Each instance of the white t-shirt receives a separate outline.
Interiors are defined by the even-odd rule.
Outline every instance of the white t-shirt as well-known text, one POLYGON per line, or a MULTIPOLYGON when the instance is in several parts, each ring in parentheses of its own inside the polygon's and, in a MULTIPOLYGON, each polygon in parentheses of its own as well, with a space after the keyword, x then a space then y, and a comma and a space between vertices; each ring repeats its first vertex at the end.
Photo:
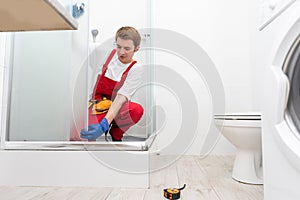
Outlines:
MULTIPOLYGON (((135 92, 138 87, 142 84, 142 78, 144 75, 144 70, 142 66, 137 63, 135 63, 131 68, 128 73, 124 83, 122 87, 119 89, 118 94, 121 94, 127 97, 128 100, 131 100, 132 96, 135 92)), ((105 76, 106 77, 113 80, 118 82, 121 80, 122 76, 125 71, 129 66, 132 63, 126 64, 124 64, 120 62, 117 56, 117 53, 110 62, 106 71, 105 76)), ((102 64, 99 70, 99 71, 101 75, 102 71, 103 64, 102 64)))

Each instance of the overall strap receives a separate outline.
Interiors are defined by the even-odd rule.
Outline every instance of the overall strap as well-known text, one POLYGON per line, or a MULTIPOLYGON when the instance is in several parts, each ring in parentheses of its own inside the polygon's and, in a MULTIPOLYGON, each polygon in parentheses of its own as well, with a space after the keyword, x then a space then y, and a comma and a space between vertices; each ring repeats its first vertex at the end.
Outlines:
POLYGON ((123 75, 128 73, 129 71, 133 66, 133 65, 137 63, 137 61, 133 61, 128 68, 127 68, 123 74, 123 75))
POLYGON ((127 76, 129 71, 137 61, 133 61, 125 71, 122 75, 121 80, 118 82, 116 84, 113 89, 112 97, 113 99, 116 95, 118 91, 123 85, 127 76))
POLYGON ((104 74, 109 64, 116 52, 116 49, 113 49, 110 54, 104 65, 103 64, 102 73, 104 74))
POLYGON ((133 61, 127 68, 122 75, 120 82, 123 82, 122 84, 122 86, 124 82, 127 76, 129 71, 133 66, 133 65, 137 63, 137 61, 133 61))
POLYGON ((95 97, 98 86, 101 76, 105 74, 105 72, 107 69, 108 65, 112 59, 116 52, 116 49, 113 49, 110 54, 105 63, 103 66, 102 70, 102 74, 100 76, 99 74, 96 82, 96 83, 94 87, 92 98, 95 100, 95 97))

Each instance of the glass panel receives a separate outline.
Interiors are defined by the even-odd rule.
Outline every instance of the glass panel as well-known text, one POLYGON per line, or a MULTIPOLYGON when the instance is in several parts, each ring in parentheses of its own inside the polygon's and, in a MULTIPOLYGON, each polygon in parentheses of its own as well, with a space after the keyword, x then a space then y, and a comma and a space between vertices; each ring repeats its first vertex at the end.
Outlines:
MULTIPOLYGON (((88 16, 86 15, 81 17, 82 23, 79 30, 75 32, 71 31, 28 32, 23 32, 15 33, 12 42, 12 57, 10 65, 10 73, 11 80, 10 99, 8 129, 8 136, 5 140, 12 141, 69 141, 71 135, 77 135, 82 128, 86 127, 87 119, 86 113, 87 101, 87 68, 88 46, 88 16)), ((61 1, 66 7, 71 12, 70 0, 61 1)))
POLYGON ((152 55, 153 53, 151 49, 151 33, 150 29, 138 29, 142 37, 141 46, 140 50, 136 53, 134 57, 143 68, 145 68, 143 72, 144 72, 141 78, 142 79, 142 83, 133 96, 132 101, 141 104, 144 109, 144 113, 140 121, 136 125, 131 127, 124 136, 130 136, 142 138, 148 138, 154 131, 154 117, 152 112, 154 104, 154 99, 153 94, 152 87, 151 83, 153 83, 153 69, 154 71, 153 64, 152 55))
MULTIPOLYGON (((28 148, 24 145, 19 147, 28 149, 52 148, 56 147, 54 143, 49 143, 45 146, 41 143, 33 143, 37 141, 77 141, 75 142, 59 143, 65 148, 78 148, 78 144, 80 130, 87 127, 88 120, 87 113, 87 103, 90 96, 97 70, 94 66, 99 66, 99 58, 108 54, 114 46, 114 34, 119 27, 130 24, 139 30, 142 36, 141 48, 134 58, 146 69, 142 77, 143 83, 131 100, 141 104, 144 109, 144 114, 141 120, 127 131, 125 141, 145 140, 153 132, 155 120, 152 111, 154 103, 153 99, 151 83, 153 79, 152 54, 150 50, 151 42, 151 28, 143 29, 145 27, 151 27, 151 13, 150 0, 134 2, 139 5, 141 13, 138 18, 134 16, 130 16, 120 24, 114 24, 106 28, 105 33, 113 32, 110 38, 101 38, 102 28, 99 32, 100 42, 93 43, 89 24, 97 22, 99 26, 110 24, 105 22, 107 18, 104 12, 103 20, 99 20, 99 15, 90 23, 91 17, 84 15, 80 17, 79 31, 60 31, 16 33, 12 40, 12 54, 10 66, 10 88, 8 112, 8 124, 6 141, 10 141, 6 147, 14 149, 18 144, 13 141, 27 141, 28 148)), ((64 0, 66 6, 70 8, 70 13, 72 7, 68 0, 64 0)), ((88 4, 92 12, 94 7, 93 3, 98 5, 95 1, 88 4)), ((104 136, 96 143, 105 146, 103 142, 104 136)), ((100 2, 98 8, 104 8, 100 2)), ((112 5, 112 9, 116 7, 112 5)))
POLYGON ((10 113, 9 140, 17 141, 21 140, 25 141, 40 140, 65 140, 68 138, 70 117, 70 108, 69 103, 71 98, 69 85, 70 84, 71 48, 72 46, 71 33, 16 33, 14 41, 14 50, 12 72, 12 79, 11 102, 10 113))
MULTIPOLYGON (((153 68, 152 63, 153 53, 151 49, 151 31, 152 23, 151 21, 152 17, 151 0, 139 1, 141 0, 135 0, 128 2, 120 0, 106 2, 104 7, 102 1, 92 1, 90 8, 90 32, 96 28, 99 32, 97 36, 94 40, 90 39, 90 48, 89 83, 89 97, 92 97, 95 83, 98 75, 101 70, 102 66, 112 49, 116 47, 113 45, 115 42, 115 33, 120 27, 130 25, 137 29, 141 35, 142 38, 140 51, 136 52, 133 58, 144 68, 144 72, 141 78, 143 82, 132 97, 131 101, 139 104, 144 108, 144 113, 141 119, 124 134, 123 141, 131 141, 144 140, 150 136, 154 131, 155 120, 154 119, 153 111, 154 98, 151 84, 153 81, 153 68), (120 15, 114 14, 110 17, 107 16, 107 10, 113 10, 113 13, 121 13, 120 15), (132 10, 132 6, 135 8, 135 12, 124 15, 124 10, 132 10)), ((99 137, 98 141, 104 140, 104 137, 99 137)))

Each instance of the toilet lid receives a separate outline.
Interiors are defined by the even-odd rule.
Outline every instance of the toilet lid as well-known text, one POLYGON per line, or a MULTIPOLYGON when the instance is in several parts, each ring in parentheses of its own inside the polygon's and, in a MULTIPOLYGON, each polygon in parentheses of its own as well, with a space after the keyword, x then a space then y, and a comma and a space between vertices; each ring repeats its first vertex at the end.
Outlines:
POLYGON ((213 117, 216 119, 231 120, 261 120, 261 115, 260 113, 256 113, 250 112, 252 113, 229 113, 221 114, 217 114, 213 117))

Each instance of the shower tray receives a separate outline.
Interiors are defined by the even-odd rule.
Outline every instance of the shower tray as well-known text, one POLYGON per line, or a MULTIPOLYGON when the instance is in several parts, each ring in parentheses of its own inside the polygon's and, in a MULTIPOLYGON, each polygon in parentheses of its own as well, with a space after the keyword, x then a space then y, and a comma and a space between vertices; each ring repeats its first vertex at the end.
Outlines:
POLYGON ((123 141, 119 142, 111 141, 109 136, 107 142, 104 137, 101 137, 95 141, 91 142, 87 141, 9 141, 4 143, 2 148, 6 150, 51 150, 51 151, 55 150, 59 151, 66 150, 71 151, 69 150, 80 151, 84 150, 97 151, 146 151, 149 149, 155 138, 155 135, 153 135, 148 138, 137 137, 131 136, 124 136, 123 141))

